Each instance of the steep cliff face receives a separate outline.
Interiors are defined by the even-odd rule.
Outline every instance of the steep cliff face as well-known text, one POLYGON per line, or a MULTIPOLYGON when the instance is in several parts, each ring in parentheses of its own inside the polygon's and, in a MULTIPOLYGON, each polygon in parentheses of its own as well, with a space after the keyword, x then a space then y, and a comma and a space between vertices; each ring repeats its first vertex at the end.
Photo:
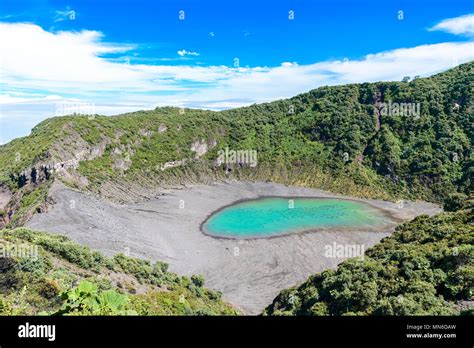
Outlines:
POLYGON ((32 134, 25 138, 16 139, 0 149, 0 157, 5 165, 1 171, 0 190, 3 198, 0 202, 3 212, 0 222, 0 226, 4 226, 10 223, 20 224, 27 220, 33 213, 47 211, 49 203, 47 192, 53 181, 58 180, 73 183, 77 186, 82 187, 87 185, 87 178, 79 175, 77 171, 81 161, 89 161, 102 156, 107 145, 112 141, 108 138, 103 136, 96 144, 90 144, 74 129, 73 122, 67 119, 55 118, 41 123, 33 129, 32 134), (13 217, 16 213, 18 220, 13 217))

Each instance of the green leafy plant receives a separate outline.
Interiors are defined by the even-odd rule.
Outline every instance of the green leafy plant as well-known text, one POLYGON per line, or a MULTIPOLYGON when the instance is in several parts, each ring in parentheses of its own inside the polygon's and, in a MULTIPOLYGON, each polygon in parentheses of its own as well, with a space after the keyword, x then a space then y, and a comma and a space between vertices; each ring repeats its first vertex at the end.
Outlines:
POLYGON ((127 310, 125 307, 128 301, 127 295, 120 294, 113 290, 99 291, 97 285, 88 281, 82 280, 76 288, 71 289, 63 293, 62 297, 64 302, 60 310, 54 314, 60 315, 64 315, 68 314, 73 315, 119 315, 134 314, 135 312, 127 310))

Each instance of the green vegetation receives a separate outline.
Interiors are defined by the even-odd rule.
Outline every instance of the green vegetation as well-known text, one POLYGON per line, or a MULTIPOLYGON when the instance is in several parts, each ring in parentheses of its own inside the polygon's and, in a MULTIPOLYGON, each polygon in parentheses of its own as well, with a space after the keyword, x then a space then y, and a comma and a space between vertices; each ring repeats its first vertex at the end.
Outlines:
POLYGON ((220 293, 203 288, 204 282, 202 276, 182 277, 167 271, 167 264, 160 262, 152 263, 148 261, 130 258, 120 253, 113 258, 107 258, 96 252, 75 243, 63 236, 33 231, 26 228, 0 230, 0 315, 194 315, 236 315, 237 311, 222 301, 220 293))
POLYGON ((25 186, 20 189, 18 197, 19 199, 18 209, 12 219, 11 224, 14 225, 20 225, 26 221, 32 214, 37 212, 41 212, 47 201, 48 190, 50 186, 51 182, 47 181, 43 183, 35 186, 25 186))
POLYGON ((442 213, 432 217, 422 215, 409 222, 399 226, 394 234, 384 239, 377 245, 366 251, 365 257, 350 259, 340 264, 336 270, 328 270, 312 276, 300 286, 282 291, 263 313, 268 315, 451 315, 459 313, 457 306, 458 301, 472 301, 474 294, 474 217, 472 209, 448 213, 442 213))

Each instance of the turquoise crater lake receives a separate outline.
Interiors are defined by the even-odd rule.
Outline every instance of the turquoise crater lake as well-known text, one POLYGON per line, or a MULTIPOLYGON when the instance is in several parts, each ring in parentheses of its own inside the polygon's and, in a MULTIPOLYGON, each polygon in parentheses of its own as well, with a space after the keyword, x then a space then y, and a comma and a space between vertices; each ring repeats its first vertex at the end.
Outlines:
POLYGON ((239 202, 221 209, 212 214, 201 226, 204 233, 217 237, 242 239, 247 238, 259 238, 272 237, 307 231, 326 230, 333 230, 337 231, 346 230, 369 231, 376 230, 391 225, 393 221, 386 212, 371 205, 361 202, 352 200, 325 198, 297 198, 267 197, 239 202))

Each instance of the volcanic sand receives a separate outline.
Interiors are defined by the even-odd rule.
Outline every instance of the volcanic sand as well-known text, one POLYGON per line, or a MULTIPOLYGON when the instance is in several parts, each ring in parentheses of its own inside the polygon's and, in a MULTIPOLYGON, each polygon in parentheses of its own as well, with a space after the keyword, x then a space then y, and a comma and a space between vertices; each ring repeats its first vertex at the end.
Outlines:
POLYGON ((202 274, 205 278, 205 286, 223 292, 223 298, 247 314, 259 314, 281 290, 302 282, 310 275, 336 266, 346 258, 325 256, 325 246, 335 243, 346 245, 363 245, 366 250, 393 232, 397 224, 421 214, 432 215, 440 211, 439 206, 424 202, 404 202, 403 207, 388 201, 360 199, 336 195, 320 190, 285 186, 279 184, 259 182, 239 182, 233 181, 216 183, 212 185, 199 185, 164 191, 162 195, 145 202, 119 205, 65 187, 55 182, 50 194, 56 203, 49 212, 35 215, 27 226, 34 229, 66 235, 73 240, 109 255, 122 252, 134 257, 168 262, 170 271, 183 275, 202 274), (389 223, 373 231, 337 230, 321 230, 305 233, 292 234, 273 238, 240 240, 216 238, 204 234, 199 228, 209 215, 223 207, 237 201, 257 198, 262 196, 321 197, 348 198, 371 204, 394 218, 389 223))

